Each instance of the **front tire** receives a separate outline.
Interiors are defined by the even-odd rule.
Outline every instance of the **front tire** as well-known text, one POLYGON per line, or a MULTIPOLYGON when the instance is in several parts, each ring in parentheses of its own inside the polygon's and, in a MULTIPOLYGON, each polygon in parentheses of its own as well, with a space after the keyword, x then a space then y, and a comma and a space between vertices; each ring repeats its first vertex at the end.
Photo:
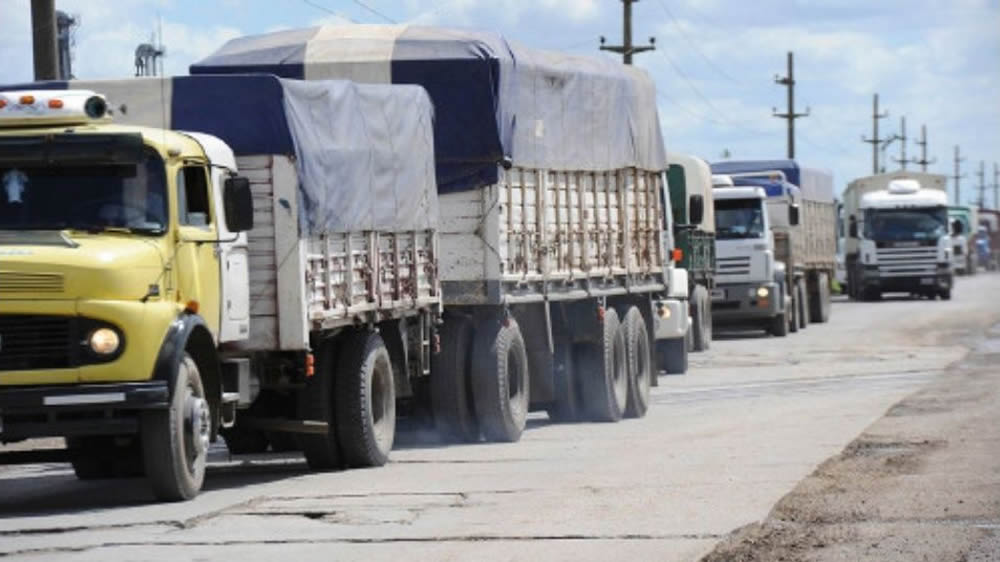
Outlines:
POLYGON ((657 341, 656 345, 658 360, 658 365, 668 374, 685 374, 688 368, 688 346, 686 337, 677 338, 657 341))
POLYGON ((180 501, 194 498, 201 490, 204 480, 207 455, 211 430, 211 412, 207 401, 197 365, 191 356, 185 353, 178 367, 169 407, 165 410, 144 411, 141 418, 141 441, 147 477, 156 497, 165 501, 180 501))
POLYGON ((776 337, 786 337, 789 332, 789 322, 785 312, 778 314, 772 318, 770 328, 769 330, 772 335, 776 337))
POLYGON ((94 436, 66 438, 67 447, 71 455, 71 464, 78 479, 85 480, 138 477, 143 476, 144 472, 142 453, 137 437, 94 436))

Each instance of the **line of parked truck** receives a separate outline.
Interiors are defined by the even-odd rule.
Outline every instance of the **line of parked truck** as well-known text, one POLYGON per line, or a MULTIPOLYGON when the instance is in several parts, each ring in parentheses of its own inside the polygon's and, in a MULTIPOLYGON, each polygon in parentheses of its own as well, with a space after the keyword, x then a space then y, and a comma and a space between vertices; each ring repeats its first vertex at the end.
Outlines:
POLYGON ((831 293, 841 263, 850 295, 865 299, 893 289, 950 297, 952 262, 946 205, 930 176, 870 178, 850 184, 842 208, 834 202, 832 175, 786 160, 713 163, 664 150, 652 83, 643 71, 597 59, 532 50, 493 34, 410 26, 350 25, 288 31, 234 39, 182 77, 91 82, 50 82, 0 88, 0 442, 64 436, 67 448, 4 453, 0 462, 69 461, 81 479, 145 475, 160 500, 192 499, 203 485, 208 446, 221 436, 233 454, 299 449, 313 469, 383 465, 393 446, 397 417, 429 422, 448 442, 518 441, 531 411, 546 411, 553 421, 616 421, 645 415, 658 372, 685 373, 689 352, 708 349, 715 324, 750 326, 783 336, 829 318, 831 293), (837 260, 842 225, 847 224, 846 258, 837 260))

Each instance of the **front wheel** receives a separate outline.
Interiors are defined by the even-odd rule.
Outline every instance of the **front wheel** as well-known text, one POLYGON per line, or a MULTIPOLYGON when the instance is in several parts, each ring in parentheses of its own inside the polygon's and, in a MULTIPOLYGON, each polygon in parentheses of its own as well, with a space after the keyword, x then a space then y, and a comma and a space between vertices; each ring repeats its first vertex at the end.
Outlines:
POLYGON ((668 374, 685 374, 688 368, 688 347, 687 342, 688 338, 683 337, 656 341, 656 346, 658 359, 657 364, 668 374))
POLYGON ((786 313, 780 313, 772 318, 769 329, 770 333, 776 337, 784 337, 788 335, 789 331, 789 322, 786 313))
POLYGON ((939 291, 939 295, 942 300, 951 300, 951 289, 946 289, 939 291))
POLYGON ((147 477, 155 495, 159 500, 172 501, 187 500, 196 497, 203 485, 211 428, 211 410, 206 398, 197 364, 189 354, 185 353, 178 367, 171 400, 167 409, 143 412, 141 419, 141 441, 147 477))

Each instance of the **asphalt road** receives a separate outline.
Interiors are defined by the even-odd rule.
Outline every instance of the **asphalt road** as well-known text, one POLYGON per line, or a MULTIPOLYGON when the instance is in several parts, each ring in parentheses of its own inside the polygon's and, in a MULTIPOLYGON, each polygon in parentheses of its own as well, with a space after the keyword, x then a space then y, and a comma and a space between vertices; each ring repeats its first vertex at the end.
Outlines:
POLYGON ((77 482, 68 466, 39 464, 0 468, 0 554, 30 559, 111 560, 278 559, 284 555, 299 560, 620 560, 697 560, 736 529, 764 519, 776 503, 827 459, 835 456, 903 398, 935 382, 948 365, 961 359, 989 327, 1000 321, 1000 275, 982 275, 960 279, 953 301, 891 299, 878 303, 835 302, 831 321, 781 339, 750 333, 718 333, 710 351, 694 356, 687 376, 661 377, 647 418, 614 424, 550 425, 542 414, 533 417, 521 443, 443 446, 416 432, 403 435, 388 467, 312 475, 298 455, 230 459, 223 451, 215 451, 204 493, 193 502, 155 505, 141 480, 77 482))

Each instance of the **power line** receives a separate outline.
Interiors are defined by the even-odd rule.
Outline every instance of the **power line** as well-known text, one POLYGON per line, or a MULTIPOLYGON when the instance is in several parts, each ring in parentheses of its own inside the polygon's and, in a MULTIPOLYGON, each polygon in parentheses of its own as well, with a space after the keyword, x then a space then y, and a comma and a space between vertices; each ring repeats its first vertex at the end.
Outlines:
MULTIPOLYGON (((312 7, 336 16, 344 18, 354 23, 361 23, 344 14, 331 9, 312 0, 302 0, 302 2, 312 7)), ((368 4, 360 0, 352 0, 352 2, 374 15, 390 23, 394 24, 398 23, 397 21, 385 14, 377 10, 368 4)))
POLYGON ((380 12, 364 2, 360 0, 352 0, 355 4, 363 8, 369 12, 385 20, 390 23, 396 24, 398 22, 386 15, 380 12))
POLYGON ((314 8, 325 12, 338 17, 343 18, 353 23, 360 23, 346 15, 326 7, 311 0, 300 0, 305 4, 314 8))
POLYGON ((738 81, 732 77, 717 65, 698 47, 696 42, 684 31, 678 20, 665 4, 663 0, 658 0, 659 5, 672 21, 675 27, 685 39, 701 57, 710 66, 719 74, 734 83, 738 83, 738 81))

